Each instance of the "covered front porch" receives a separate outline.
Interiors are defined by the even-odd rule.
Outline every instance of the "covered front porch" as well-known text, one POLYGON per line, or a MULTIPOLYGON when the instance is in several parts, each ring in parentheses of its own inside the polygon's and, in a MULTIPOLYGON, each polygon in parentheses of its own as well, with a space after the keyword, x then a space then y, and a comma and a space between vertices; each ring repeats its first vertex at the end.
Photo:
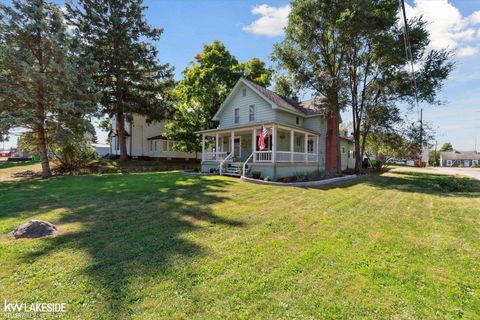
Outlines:
POLYGON ((319 135, 311 131, 295 127, 288 126, 275 123, 265 124, 268 134, 265 142, 266 148, 259 151, 258 142, 261 128, 261 124, 227 129, 218 129, 202 131, 202 163, 211 167, 217 165, 221 173, 223 163, 235 163, 238 165, 243 164, 242 174, 246 173, 246 169, 249 165, 258 164, 291 163, 289 164, 314 164, 319 162, 319 135))

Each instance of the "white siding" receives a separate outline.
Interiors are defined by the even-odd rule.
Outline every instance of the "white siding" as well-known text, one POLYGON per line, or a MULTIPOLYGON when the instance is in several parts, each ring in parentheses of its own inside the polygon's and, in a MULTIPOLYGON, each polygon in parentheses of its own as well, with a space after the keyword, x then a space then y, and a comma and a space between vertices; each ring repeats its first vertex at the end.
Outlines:
POLYGON ((249 88, 242 84, 238 86, 236 90, 233 94, 233 96, 223 110, 219 117, 219 128, 229 127, 236 125, 245 125, 251 123, 249 120, 249 105, 255 105, 255 122, 266 122, 275 120, 275 114, 270 104, 260 96, 249 88), (235 108, 239 108, 240 114, 239 124, 234 124, 234 112, 235 108), (242 95, 242 91, 245 87, 247 91, 245 97, 242 95))

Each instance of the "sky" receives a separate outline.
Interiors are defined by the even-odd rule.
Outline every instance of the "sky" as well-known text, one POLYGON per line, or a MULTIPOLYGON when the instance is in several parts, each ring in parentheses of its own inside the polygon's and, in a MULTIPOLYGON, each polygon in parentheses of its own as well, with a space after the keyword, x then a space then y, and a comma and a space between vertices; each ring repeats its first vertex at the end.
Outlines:
MULTIPOLYGON (((146 18, 151 25, 163 28, 164 32, 157 46, 159 50, 159 60, 163 63, 167 62, 175 67, 175 76, 178 81, 182 78, 182 72, 194 58, 195 54, 202 52, 202 46, 216 40, 222 41, 230 52, 241 62, 256 57, 269 63, 273 45, 283 40, 283 28, 286 23, 289 11, 289 1, 247 0, 146 0, 146 18)), ((480 150, 480 0, 407 0, 407 17, 422 15, 428 23, 428 29, 431 35, 431 48, 436 49, 447 47, 455 53, 456 68, 447 81, 439 95, 444 104, 440 106, 420 105, 423 109, 423 118, 436 130, 436 139, 439 146, 446 142, 451 142, 456 150, 473 150, 477 139, 477 150, 480 150)), ((99 142, 103 142, 106 136, 104 132, 97 130, 99 142)), ((408 113, 408 117, 413 121, 418 118, 415 110, 408 113)), ((346 122, 350 117, 348 112, 343 114, 343 118, 346 122)), ((15 138, 4 146, 15 145, 15 138)), ((61 6, 64 1, 57 1, 61 6)))

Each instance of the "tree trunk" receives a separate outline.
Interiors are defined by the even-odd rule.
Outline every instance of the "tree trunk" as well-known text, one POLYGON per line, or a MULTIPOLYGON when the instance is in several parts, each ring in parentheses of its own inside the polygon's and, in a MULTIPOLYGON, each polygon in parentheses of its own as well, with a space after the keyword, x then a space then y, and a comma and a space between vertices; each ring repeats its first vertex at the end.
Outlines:
POLYGON ((326 147, 326 172, 329 174, 337 174, 341 173, 341 156, 340 151, 339 128, 339 115, 338 111, 336 112, 329 112, 327 118, 327 124, 326 147))
POLYGON ((43 123, 42 123, 37 126, 37 140, 39 152, 42 168, 42 178, 47 178, 51 177, 51 170, 49 165, 49 161, 47 151, 46 141, 45 134, 45 128, 43 123))
POLYGON ((116 122, 117 133, 119 141, 120 155, 120 161, 126 161, 128 158, 126 141, 125 126, 125 117, 123 113, 119 111, 116 115, 116 119, 117 123, 116 122))

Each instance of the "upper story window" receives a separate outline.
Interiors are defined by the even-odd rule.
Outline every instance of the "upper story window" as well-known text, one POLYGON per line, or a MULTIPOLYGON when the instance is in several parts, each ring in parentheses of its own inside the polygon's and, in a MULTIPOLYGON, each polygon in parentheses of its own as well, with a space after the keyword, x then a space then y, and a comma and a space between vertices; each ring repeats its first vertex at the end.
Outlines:
POLYGON ((245 97, 247 93, 247 89, 245 88, 243 88, 242 92, 242 96, 245 97))
POLYGON ((235 108, 234 113, 234 123, 237 124, 238 124, 240 119, 239 108, 235 108))
POLYGON ((296 117, 296 125, 300 125, 300 118, 298 117, 296 117))
POLYGON ((250 121, 255 121, 255 105, 250 105, 249 108, 249 121, 252 122, 250 121))

